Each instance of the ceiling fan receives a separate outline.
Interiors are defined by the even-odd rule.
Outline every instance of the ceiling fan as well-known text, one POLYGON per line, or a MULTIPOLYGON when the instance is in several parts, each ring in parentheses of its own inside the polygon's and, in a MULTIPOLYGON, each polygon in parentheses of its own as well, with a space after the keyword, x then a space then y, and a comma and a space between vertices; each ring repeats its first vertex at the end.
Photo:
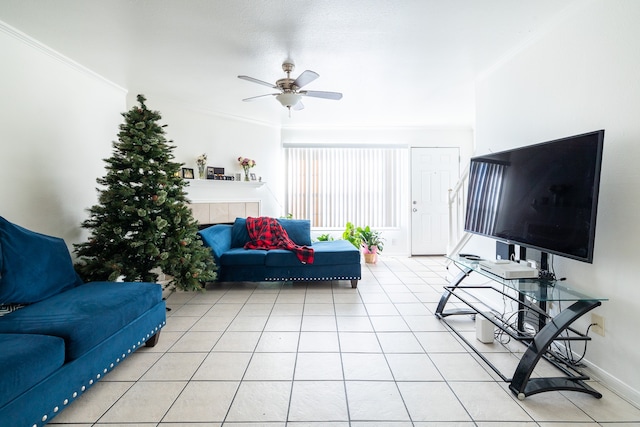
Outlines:
POLYGON ((341 93, 335 92, 303 90, 300 89, 318 78, 319 74, 310 70, 306 70, 295 79, 291 79, 291 73, 294 69, 295 65, 292 60, 288 59, 283 62, 282 67, 283 71, 287 74, 287 77, 277 80, 274 84, 244 75, 239 75, 238 78, 273 88, 279 90, 279 92, 251 97, 242 100, 245 101, 252 101, 256 99, 269 96, 273 96, 285 107, 289 110, 289 116, 291 109, 300 110, 305 108, 300 99, 304 96, 335 100, 339 100, 343 97, 341 93))

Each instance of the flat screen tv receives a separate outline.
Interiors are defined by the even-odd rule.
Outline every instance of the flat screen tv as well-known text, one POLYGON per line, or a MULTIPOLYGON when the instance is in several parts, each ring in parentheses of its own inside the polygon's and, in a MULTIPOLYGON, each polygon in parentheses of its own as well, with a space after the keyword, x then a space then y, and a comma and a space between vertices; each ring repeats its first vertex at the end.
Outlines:
POLYGON ((498 240, 589 263, 593 262, 594 246, 600 175, 603 150, 604 130, 592 132, 496 153, 473 157, 470 164, 468 195, 464 231, 490 237, 498 240))

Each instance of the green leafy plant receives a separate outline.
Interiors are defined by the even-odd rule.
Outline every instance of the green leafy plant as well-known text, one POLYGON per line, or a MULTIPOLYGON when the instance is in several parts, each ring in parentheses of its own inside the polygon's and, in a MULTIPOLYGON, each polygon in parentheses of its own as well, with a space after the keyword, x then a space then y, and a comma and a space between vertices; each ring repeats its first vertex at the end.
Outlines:
POLYGON ((334 239, 329 233, 325 233, 325 234, 320 235, 315 239, 318 241, 333 241, 334 239))
POLYGON ((361 237, 356 226, 352 222, 347 222, 345 230, 342 235, 343 239, 348 241, 354 245, 359 250, 361 246, 361 237))
POLYGON ((374 248, 376 248, 378 252, 382 252, 384 247, 384 238, 381 237, 381 233, 379 231, 373 230, 368 226, 363 227, 357 227, 356 232, 360 238, 361 244, 369 252, 374 252, 374 248))

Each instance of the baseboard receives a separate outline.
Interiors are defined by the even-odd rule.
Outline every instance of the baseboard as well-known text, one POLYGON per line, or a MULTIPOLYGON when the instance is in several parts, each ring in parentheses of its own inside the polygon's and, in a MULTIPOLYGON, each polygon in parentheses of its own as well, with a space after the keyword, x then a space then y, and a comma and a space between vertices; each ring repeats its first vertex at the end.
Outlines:
MULTIPOLYGON (((608 389, 638 408, 640 408, 640 391, 633 388, 618 378, 605 371, 585 358, 581 361, 584 365, 589 377, 597 381, 608 389)), ((581 357, 581 355, 572 350, 573 357, 577 360, 581 357)), ((558 341, 556 345, 564 350, 566 347, 558 341)))
POLYGON ((630 403, 639 408, 640 408, 640 391, 633 388, 618 378, 612 375, 585 359, 582 361, 587 368, 591 377, 630 403))

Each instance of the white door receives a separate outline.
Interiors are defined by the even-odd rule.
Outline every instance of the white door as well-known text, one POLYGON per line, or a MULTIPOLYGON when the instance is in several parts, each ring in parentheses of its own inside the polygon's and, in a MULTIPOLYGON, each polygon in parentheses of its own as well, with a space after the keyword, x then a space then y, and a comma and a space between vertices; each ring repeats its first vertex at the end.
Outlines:
POLYGON ((412 255, 431 255, 446 254, 449 224, 448 201, 448 190, 454 186, 459 176, 459 148, 411 148, 411 191, 412 195, 411 204, 411 251, 412 255))

